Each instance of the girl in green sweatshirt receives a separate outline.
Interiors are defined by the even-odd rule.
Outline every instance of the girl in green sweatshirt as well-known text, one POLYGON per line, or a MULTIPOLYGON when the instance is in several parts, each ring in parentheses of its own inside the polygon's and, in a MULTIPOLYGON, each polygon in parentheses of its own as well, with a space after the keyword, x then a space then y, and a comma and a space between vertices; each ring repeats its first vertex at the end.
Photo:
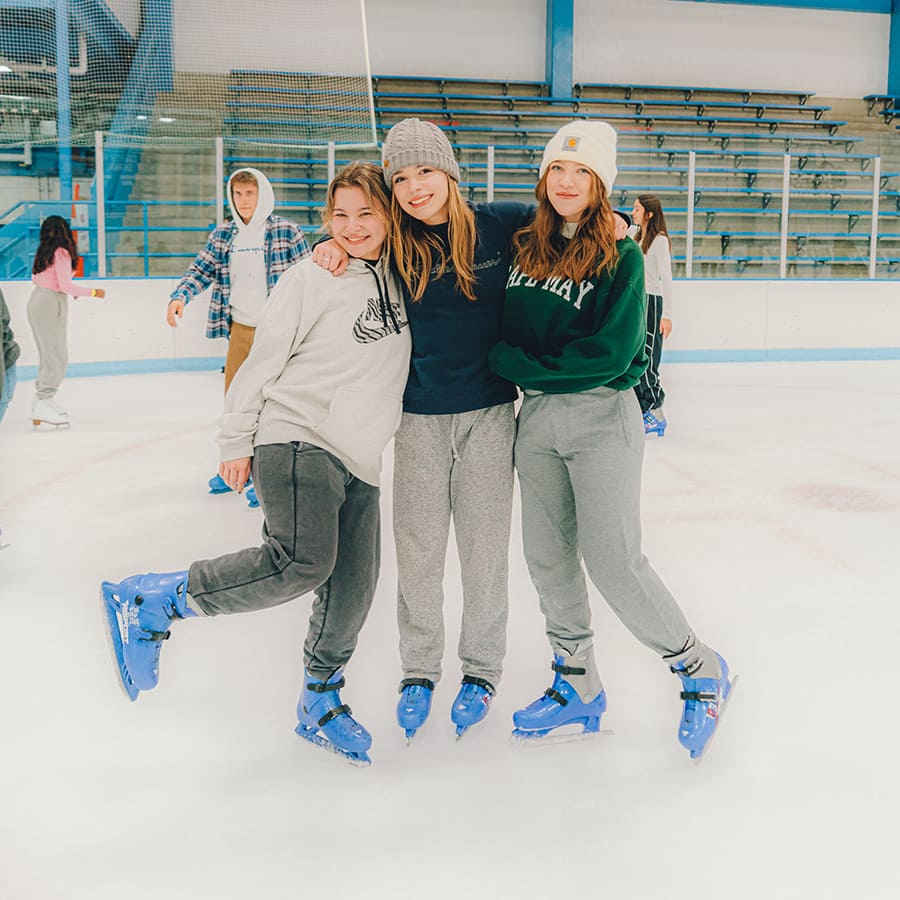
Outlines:
POLYGON ((594 658, 590 608, 581 562, 598 590, 636 638, 660 655, 682 682, 683 710, 678 739, 695 759, 705 750, 732 687, 725 659, 698 640, 676 602, 641 551, 640 495, 644 437, 641 411, 633 389, 648 366, 644 346, 646 310, 642 253, 631 239, 617 240, 609 197, 616 174, 616 133, 606 122, 575 121, 560 129, 545 148, 536 192, 538 207, 534 223, 516 234, 500 341, 489 354, 492 369, 525 390, 514 453, 521 489, 524 552, 537 591, 553 653, 554 683, 540 698, 514 714, 514 739, 540 739, 562 725, 581 724, 583 733, 596 732, 607 701, 594 658))

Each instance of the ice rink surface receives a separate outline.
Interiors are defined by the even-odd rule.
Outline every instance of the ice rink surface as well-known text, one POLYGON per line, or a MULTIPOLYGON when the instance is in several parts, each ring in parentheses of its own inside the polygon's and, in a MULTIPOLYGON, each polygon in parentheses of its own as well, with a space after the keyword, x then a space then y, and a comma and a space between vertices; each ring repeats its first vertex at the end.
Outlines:
POLYGON ((446 574, 448 645, 431 720, 408 749, 394 719, 399 669, 394 603, 395 569, 390 531, 391 453, 385 456, 383 569, 375 606, 349 668, 343 697, 374 736, 373 767, 357 770, 293 735, 308 597, 267 612, 178 623, 162 651, 160 686, 130 705, 117 686, 101 623, 98 584, 142 571, 167 571, 259 541, 261 514, 235 495, 209 496, 204 486, 216 468, 215 419, 222 406, 218 372, 68 379, 59 395, 74 423, 69 430, 32 430, 29 415, 33 383, 21 383, 0 429, 0 608, 4 636, 0 659, 0 899, 9 900, 283 900, 305 897, 407 900, 574 898, 738 900, 753 898, 897 898, 900 893, 896 862, 900 800, 897 648, 900 637, 897 566, 900 525, 900 362, 664 365, 669 433, 646 444, 643 499, 644 549, 701 638, 724 653, 741 681, 708 757, 696 767, 676 740, 679 683, 593 593, 598 661, 610 701, 603 725, 616 735, 594 741, 525 749, 508 744, 512 713, 550 684, 550 654, 521 551, 517 503, 511 548, 511 610, 505 675, 487 720, 456 744, 448 713, 460 679, 455 647, 462 594, 453 550, 446 574))

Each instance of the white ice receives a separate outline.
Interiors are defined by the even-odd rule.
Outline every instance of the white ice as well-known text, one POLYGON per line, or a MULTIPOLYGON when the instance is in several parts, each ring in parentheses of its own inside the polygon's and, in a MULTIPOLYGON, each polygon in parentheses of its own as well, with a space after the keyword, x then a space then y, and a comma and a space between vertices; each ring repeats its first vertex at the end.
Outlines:
POLYGON ((68 379, 60 395, 74 423, 70 430, 33 430, 28 418, 33 384, 22 383, 0 429, 0 622, 0 899, 5 900, 276 900, 305 897, 527 900, 560 897, 739 900, 754 898, 896 898, 900 799, 897 650, 900 634, 897 576, 900 498, 900 362, 673 365, 664 368, 670 429, 663 440, 647 440, 643 491, 644 549, 703 640, 723 652, 742 680, 707 759, 695 767, 677 741, 678 683, 654 655, 635 641, 594 593, 597 655, 610 702, 603 724, 616 735, 596 741, 522 750, 508 744, 512 713, 549 685, 549 650, 521 551, 516 508, 511 549, 511 610, 505 675, 488 720, 456 744, 448 713, 460 677, 455 648, 462 593, 452 551, 446 573, 448 644, 432 719, 408 749, 393 717, 400 674, 394 608, 395 566, 390 535, 390 454, 385 458, 383 571, 375 606, 348 671, 344 698, 374 735, 373 767, 356 770, 293 735, 308 598, 262 613, 179 623, 162 650, 160 687, 130 704, 117 687, 101 620, 97 586, 142 571, 166 571, 258 541, 262 515, 237 496, 209 496, 204 485, 215 470, 214 421, 221 407, 221 377, 217 372, 68 379))

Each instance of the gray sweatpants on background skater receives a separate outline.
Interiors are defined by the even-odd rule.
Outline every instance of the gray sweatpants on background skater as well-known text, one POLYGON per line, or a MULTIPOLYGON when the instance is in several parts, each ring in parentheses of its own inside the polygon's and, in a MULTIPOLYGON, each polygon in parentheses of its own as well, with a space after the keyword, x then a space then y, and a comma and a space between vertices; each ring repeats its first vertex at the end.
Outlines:
POLYGON ((64 378, 68 362, 67 339, 68 294, 42 287, 34 287, 27 305, 27 314, 38 351, 39 360, 36 387, 36 397, 40 400, 48 400, 55 395, 64 378))
POLYGON ((505 655, 508 612, 508 558, 514 476, 512 458, 515 428, 513 403, 451 415, 420 415, 405 413, 395 437, 393 517, 399 581, 398 616, 403 678, 425 678, 439 682, 444 648, 443 580, 450 524, 452 518, 461 567, 463 606, 459 651, 463 674, 484 679, 497 687, 505 655))
POLYGON ((306 442, 257 446, 253 462, 253 478, 265 519, 262 545, 190 565, 187 588, 192 607, 209 616, 270 608, 316 590, 304 651, 304 665, 312 676, 325 680, 349 661, 374 598, 380 559, 380 489, 353 477, 335 456, 306 442))
POLYGON ((719 674, 716 654, 698 642, 677 603, 641 551, 640 499, 644 436, 640 407, 634 391, 601 388, 574 394, 526 393, 519 416, 515 461, 521 490, 524 553, 546 620, 546 632, 554 650, 576 656, 592 647, 591 612, 581 562, 607 603, 636 638, 672 665, 683 662, 698 673, 697 662, 710 667, 694 677, 719 674))

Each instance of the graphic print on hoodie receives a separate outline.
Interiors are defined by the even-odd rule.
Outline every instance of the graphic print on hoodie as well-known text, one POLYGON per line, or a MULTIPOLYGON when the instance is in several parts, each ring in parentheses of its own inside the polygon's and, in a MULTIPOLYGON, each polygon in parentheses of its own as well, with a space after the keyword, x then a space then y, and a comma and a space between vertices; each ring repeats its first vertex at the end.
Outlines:
POLYGON ((256 168, 244 167, 230 176, 226 189, 232 216, 237 229, 230 251, 231 292, 230 297, 231 314, 234 321, 250 327, 256 327, 267 298, 267 280, 265 250, 266 219, 273 213, 275 206, 274 190, 266 176, 256 168), (239 172, 248 172, 256 178, 258 189, 258 202, 250 222, 244 223, 233 202, 231 189, 233 179, 239 172))

